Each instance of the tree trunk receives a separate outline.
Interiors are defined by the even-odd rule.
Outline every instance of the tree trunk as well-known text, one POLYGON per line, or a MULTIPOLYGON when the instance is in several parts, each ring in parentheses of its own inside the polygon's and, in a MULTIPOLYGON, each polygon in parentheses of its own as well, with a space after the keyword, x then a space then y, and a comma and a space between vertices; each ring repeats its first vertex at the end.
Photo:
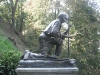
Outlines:
POLYGON ((23 25, 23 18, 21 18, 20 23, 20 25, 19 32, 22 33, 23 25))
POLYGON ((11 29, 14 30, 15 26, 15 14, 18 1, 18 0, 15 1, 15 5, 13 1, 14 0, 10 0, 11 4, 12 14, 12 20, 11 29))

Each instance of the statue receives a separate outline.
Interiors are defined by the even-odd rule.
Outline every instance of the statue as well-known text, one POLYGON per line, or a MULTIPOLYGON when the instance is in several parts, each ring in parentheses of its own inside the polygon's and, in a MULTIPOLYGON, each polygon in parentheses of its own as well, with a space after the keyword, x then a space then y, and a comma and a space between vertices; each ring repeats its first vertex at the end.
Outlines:
POLYGON ((26 50, 24 55, 22 56, 24 59, 28 58, 26 59, 31 58, 44 58, 45 57, 58 58, 59 55, 61 54, 63 41, 65 38, 65 37, 70 38, 72 37, 68 36, 67 35, 68 30, 64 31, 66 32, 61 33, 60 31, 62 24, 63 23, 67 23, 68 21, 68 15, 66 13, 62 13, 58 15, 58 19, 55 20, 50 23, 44 31, 40 34, 39 39, 40 49, 40 53, 39 54, 30 52, 27 50, 26 50), (48 53, 50 45, 55 45, 56 47, 54 55, 49 55, 48 53))
POLYGON ((64 24, 64 22, 67 23, 68 21, 68 15, 64 13, 62 13, 58 15, 58 19, 51 22, 44 31, 40 34, 39 38, 40 48, 40 54, 41 54, 45 57, 49 57, 48 50, 49 52, 49 46, 51 45, 55 45, 56 47, 55 52, 56 53, 52 56, 56 58, 61 54, 63 41, 65 37, 69 38, 71 37, 66 35, 67 33, 67 31, 63 33, 60 32, 60 30, 63 22, 64 24))
POLYGON ((39 38, 40 48, 40 52, 38 53, 33 53, 28 50, 26 50, 18 64, 18 68, 16 69, 17 73, 17 74, 22 75, 26 74, 30 75, 34 74, 32 75, 42 75, 40 74, 47 75, 76 75, 78 71, 78 67, 77 69, 75 62, 75 59, 65 58, 61 58, 61 59, 57 57, 61 54, 63 40, 67 37, 68 39, 72 37, 69 36, 69 26, 71 25, 68 25, 68 29, 65 32, 61 33, 60 31, 62 24, 63 23, 65 22, 66 24, 68 20, 69 22, 68 15, 64 13, 61 14, 59 14, 58 19, 51 22, 44 31, 40 34, 39 38), (50 50, 49 47, 50 45, 54 45, 56 46, 54 55, 51 54, 50 56, 48 52, 50 50))

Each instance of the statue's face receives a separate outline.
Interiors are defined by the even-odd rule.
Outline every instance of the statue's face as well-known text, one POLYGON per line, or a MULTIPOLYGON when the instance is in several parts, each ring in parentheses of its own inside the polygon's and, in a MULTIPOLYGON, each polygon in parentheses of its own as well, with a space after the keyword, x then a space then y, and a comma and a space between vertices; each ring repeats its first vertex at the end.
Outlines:
POLYGON ((62 23, 66 22, 67 24, 68 20, 68 15, 66 14, 61 14, 57 17, 61 20, 62 23))
POLYGON ((63 18, 64 22, 68 23, 68 16, 66 15, 65 14, 63 18))

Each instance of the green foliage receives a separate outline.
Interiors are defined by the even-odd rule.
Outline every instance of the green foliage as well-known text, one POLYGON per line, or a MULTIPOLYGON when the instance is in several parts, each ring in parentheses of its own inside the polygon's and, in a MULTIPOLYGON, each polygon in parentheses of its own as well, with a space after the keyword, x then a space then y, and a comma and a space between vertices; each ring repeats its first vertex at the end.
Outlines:
POLYGON ((34 29, 31 30, 30 28, 30 30, 25 36, 27 42, 26 42, 28 47, 30 48, 30 51, 35 52, 37 52, 39 49, 39 43, 38 41, 39 31, 34 29))
POLYGON ((7 21, 11 26, 12 29, 13 27, 13 31, 15 29, 22 33, 23 27, 25 25, 24 20, 26 17, 26 13, 24 13, 22 9, 23 5, 23 4, 25 0, 19 0, 21 1, 17 0, 3 0, 1 1, 0 2, 0 17, 7 21), (20 16, 20 17, 19 18, 19 16, 20 16))
MULTIPOLYGON (((65 0, 66 6, 64 7, 62 7, 61 6, 59 11, 62 11, 65 7, 65 11, 64 9, 65 12, 67 7, 68 9, 68 5, 73 11, 73 19, 71 19, 72 25, 71 33, 76 35, 77 36, 73 37, 75 39, 70 40, 71 59, 72 58, 76 58, 78 67, 79 67, 79 71, 78 75, 99 75, 100 73, 100 54, 98 51, 98 38, 99 40, 97 33, 98 27, 98 25, 100 29, 100 25, 97 24, 97 18, 95 17, 95 13, 93 9, 86 4, 89 4, 84 1, 87 1, 88 3, 88 0, 65 0), (77 3, 75 4, 73 4, 73 3, 77 3)), ((19 2, 17 7, 20 7, 18 8, 17 8, 15 16, 16 22, 16 29, 20 29, 21 22, 23 22, 23 24, 21 25, 25 26, 23 31, 24 33, 24 35, 27 41, 27 44, 32 52, 37 52, 35 51, 39 50, 38 37, 41 32, 45 27, 47 25, 55 18, 54 8, 50 7, 53 6, 50 4, 50 6, 48 4, 48 0, 30 0, 29 2, 25 2, 24 5, 24 10, 23 12, 21 6, 23 6, 23 3, 19 2), (53 11, 51 12, 47 11, 49 10, 53 11), (27 13, 24 13, 25 12, 27 13)), ((4 63, 9 63, 12 66, 7 66, 7 70, 10 69, 12 69, 12 67, 15 69, 17 61, 19 60, 19 56, 17 55, 21 54, 14 51, 12 51, 17 49, 13 46, 12 45, 6 37, 2 36, 0 36, 0 56, 4 56, 2 57, 2 61, 0 61, 0 65, 1 64, 5 67, 4 63), (9 62, 13 61, 14 62, 10 63, 9 62), (13 59, 15 58, 16 60, 13 59), (14 64, 15 62, 15 66, 14 64)), ((7 20, 10 24, 11 22, 11 14, 9 9, 10 3, 8 5, 5 1, 4 5, 1 5, 0 3, 0 16, 7 20)), ((61 57, 66 57, 68 56, 67 47, 67 39, 64 43, 63 49, 61 57)), ((1 74, 3 72, 1 71, 0 71, 1 74)), ((3 1, 5 0, 0 0, 3 1)), ((23 0, 19 0, 21 1, 23 0)))
POLYGON ((10 51, 4 51, 5 53, 1 55, 0 60, 1 58, 0 63, 0 70, 2 71, 3 75, 15 75, 16 74, 15 71, 16 67, 17 68, 19 60, 20 60, 21 53, 17 51, 13 50, 8 50, 10 51))
POLYGON ((21 52, 19 52, 15 46, 8 40, 8 38, 2 35, 0 35, 0 74, 5 75, 15 75, 15 70, 18 64, 19 58, 20 60, 21 52))
POLYGON ((5 53, 3 52, 8 50, 9 52, 10 48, 12 50, 17 50, 14 46, 8 39, 7 37, 3 36, 0 35, 0 42, 1 40, 0 45, 0 53, 5 53))
POLYGON ((97 32, 98 28, 97 21, 96 17, 94 15, 93 10, 84 3, 80 4, 82 3, 78 3, 77 5, 76 3, 76 12, 74 12, 74 20, 73 20, 75 28, 77 31, 77 33, 75 37, 74 36, 75 40, 75 43, 74 41, 71 47, 72 48, 71 52, 72 50, 72 58, 76 58, 77 59, 77 63, 80 71, 79 70, 79 75, 99 75, 100 65, 99 66, 100 60, 97 59, 100 59, 100 55, 98 51, 98 44, 99 40, 97 32))
POLYGON ((25 22, 25 31, 23 31, 25 37, 27 42, 27 45, 30 49, 30 51, 35 52, 39 50, 39 46, 38 39, 39 34, 43 31, 41 30, 44 29, 47 24, 48 26, 48 22, 47 19, 48 19, 46 14, 46 10, 48 9, 46 9, 48 5, 47 6, 48 1, 46 0, 33 0, 35 1, 31 0, 29 1, 27 3, 27 0, 24 4, 24 12, 28 13, 27 14, 25 22))

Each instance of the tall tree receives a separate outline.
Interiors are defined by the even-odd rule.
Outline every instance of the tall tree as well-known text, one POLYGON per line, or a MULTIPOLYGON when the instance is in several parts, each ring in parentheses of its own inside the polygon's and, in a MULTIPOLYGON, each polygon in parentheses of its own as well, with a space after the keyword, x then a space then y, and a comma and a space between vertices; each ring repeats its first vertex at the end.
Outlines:
POLYGON ((16 30, 22 33, 23 26, 25 17, 25 14, 23 10, 22 11, 23 4, 25 0, 2 0, 0 4, 1 5, 1 9, 0 10, 2 10, 0 13, 2 14, 0 14, 2 18, 3 18, 8 22, 10 22, 8 23, 12 26, 10 27, 13 31, 16 30), (19 20, 19 21, 18 22, 18 20, 19 20))
POLYGON ((73 15, 74 15, 74 18, 73 23, 77 32, 77 35, 75 37, 75 41, 72 46, 72 57, 75 57, 77 59, 79 68, 79 70, 80 68, 79 75, 93 75, 95 74, 99 75, 99 71, 98 71, 100 68, 100 64, 99 66, 100 60, 97 59, 100 59, 98 49, 98 44, 99 40, 98 39, 98 35, 97 33, 98 29, 97 18, 95 17, 95 13, 93 9, 87 5, 88 3, 84 0, 77 0, 76 4, 76 8, 74 9, 76 9, 73 15))

